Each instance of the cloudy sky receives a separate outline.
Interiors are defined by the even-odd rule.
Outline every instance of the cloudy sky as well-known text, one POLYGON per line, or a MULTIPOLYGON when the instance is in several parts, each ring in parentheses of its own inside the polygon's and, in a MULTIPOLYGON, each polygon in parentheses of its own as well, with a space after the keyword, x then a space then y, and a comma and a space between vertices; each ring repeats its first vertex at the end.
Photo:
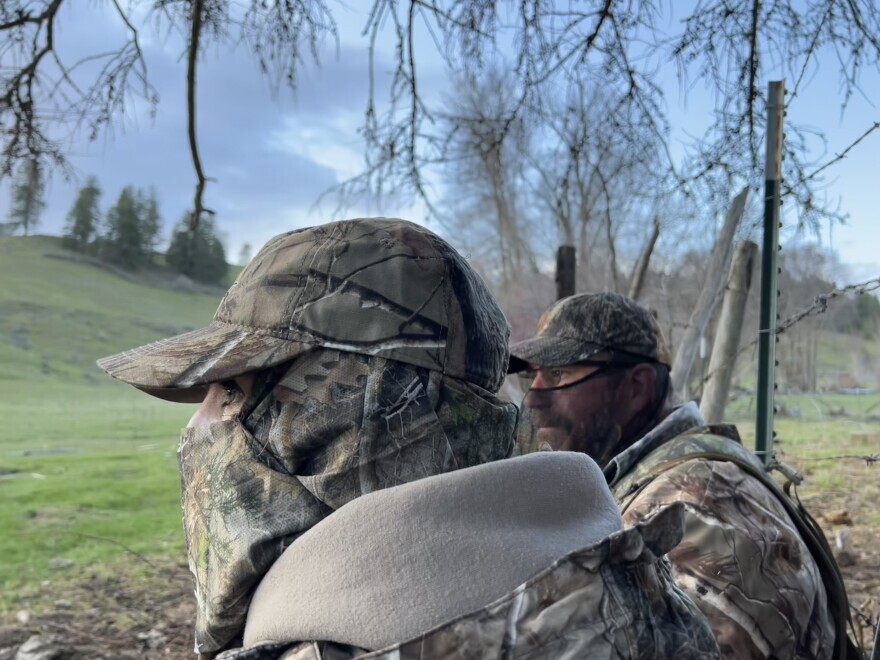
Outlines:
MULTIPOLYGON (((333 202, 315 206, 318 197, 334 184, 359 172, 363 165, 362 144, 356 130, 362 123, 367 91, 367 42, 360 34, 366 15, 342 5, 333 5, 340 25, 339 51, 330 41, 320 68, 306 66, 296 95, 282 88, 276 94, 248 52, 214 47, 207 52, 198 72, 198 131, 203 167, 213 181, 207 186, 206 205, 214 210, 231 260, 246 241, 256 249, 271 236, 285 230, 332 220, 333 202)), ((81 136, 70 143, 77 177, 69 182, 56 175, 51 179, 40 231, 58 234, 79 187, 89 174, 97 177, 103 190, 102 209, 111 205, 124 185, 156 189, 165 225, 165 236, 191 205, 195 178, 187 145, 185 93, 186 64, 180 39, 175 35, 161 36, 145 25, 140 35, 151 81, 161 97, 157 115, 151 120, 144 104, 135 99, 125 120, 111 135, 91 144, 81 136)), ((853 272, 871 278, 880 274, 880 217, 880 176, 876 155, 880 149, 880 130, 829 171, 828 195, 850 216, 847 225, 823 229, 817 240, 837 250, 842 261, 858 266, 853 272)), ((806 74, 809 85, 790 108, 787 119, 820 128, 828 137, 828 152, 823 154, 818 141, 813 156, 818 163, 832 158, 880 118, 880 111, 871 101, 880 102, 880 75, 875 71, 865 72, 862 87, 877 98, 855 97, 843 116, 837 101, 839 92, 838 71, 832 62, 806 74)), ((58 43, 63 56, 73 62, 78 54, 97 51, 96 41, 117 44, 125 35, 111 4, 78 2, 65 3, 58 43)), ((679 91, 673 65, 661 73, 674 125, 674 142, 684 142, 712 121, 713 97, 699 88, 684 97, 679 91)), ((423 209, 393 200, 345 211, 347 218, 362 214, 399 215, 420 222, 423 209)), ((420 70, 422 85, 441 94, 446 80, 438 63, 420 70)), ((9 209, 9 188, 7 182, 0 186, 0 213, 9 209)), ((389 62, 391 43, 382 55, 389 62)))

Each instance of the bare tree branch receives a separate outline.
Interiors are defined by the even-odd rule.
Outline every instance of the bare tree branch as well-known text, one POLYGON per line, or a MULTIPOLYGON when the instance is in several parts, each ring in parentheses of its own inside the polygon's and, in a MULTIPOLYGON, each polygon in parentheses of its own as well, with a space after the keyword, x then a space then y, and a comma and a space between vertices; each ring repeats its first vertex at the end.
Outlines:
POLYGON ((827 20, 831 14, 836 0, 827 0, 827 7, 821 21, 817 27, 806 51, 801 69, 791 93, 790 100, 794 99, 798 96, 799 90, 807 69, 811 61, 827 20))
POLYGON ((135 91, 155 105, 155 92, 146 81, 146 66, 138 42, 136 30, 118 4, 113 3, 131 38, 120 49, 87 56, 68 68, 56 51, 55 26, 63 0, 46 1, 40 13, 26 11, 22 0, 15 0, 0 7, 0 53, 10 65, 0 68, 0 134, 4 139, 0 177, 11 173, 17 162, 35 157, 61 167, 65 172, 69 171, 63 128, 68 127, 75 131, 86 126, 90 138, 95 139, 123 109, 127 95, 135 91), (73 79, 72 72, 82 64, 97 60, 104 62, 90 83, 85 84, 73 79))
POLYGON ((214 215, 212 210, 204 208, 203 203, 204 189, 207 181, 202 168, 196 137, 196 80, 197 60, 199 52, 199 43, 203 22, 203 11, 202 0, 192 0, 191 29, 187 55, 187 94, 188 136, 191 155, 197 178, 193 207, 190 223, 190 230, 195 231, 204 212, 214 215))
MULTIPOLYGON (((758 23, 760 15, 761 0, 752 0, 751 27, 749 38, 748 70, 747 101, 747 114, 749 129, 748 134, 750 144, 754 144, 756 140, 755 129, 755 116, 754 107, 758 94, 756 83, 759 65, 758 23)), ((758 169, 758 153, 752 149, 752 169, 758 169)))
MULTIPOLYGON (((765 73, 778 68, 796 73, 795 93, 821 53, 835 52, 840 66, 843 108, 859 85, 863 69, 880 65, 880 8, 874 0, 765 0, 700 2, 685 16, 677 33, 667 37, 658 26, 665 5, 657 0, 589 0, 566 4, 548 0, 374 0, 369 6, 363 35, 368 38, 370 86, 362 133, 366 143, 366 171, 339 187, 339 193, 356 197, 390 192, 422 198, 435 215, 428 171, 447 158, 456 127, 440 119, 444 108, 425 99, 417 72, 425 71, 415 42, 426 29, 436 46, 436 52, 451 76, 484 76, 488 64, 505 60, 503 44, 513 44, 511 90, 512 102, 497 134, 505 142, 520 120, 550 130, 545 107, 560 89, 587 82, 618 102, 607 128, 635 153, 640 153, 650 132, 651 152, 666 157, 662 167, 655 165, 654 190, 688 195, 710 208, 720 206, 735 185, 760 185, 761 118, 767 104, 759 88, 765 73), (702 82, 715 92, 717 121, 678 158, 669 144, 668 112, 657 72, 671 57, 677 62, 683 89, 702 82), (389 89, 376 87, 376 46, 387 35, 393 48, 389 89)), ((0 70, 0 133, 4 140, 2 172, 11 173, 14 163, 34 155, 64 166, 67 150, 58 135, 66 128, 85 128, 93 140, 123 118, 127 94, 139 93, 155 108, 158 99, 146 79, 146 67, 135 24, 127 17, 120 0, 110 0, 130 39, 123 47, 101 58, 105 64, 91 82, 77 66, 96 56, 89 55, 70 67, 55 53, 54 26, 62 0, 8 0, 0 4, 0 54, 9 54, 16 66, 0 70)), ((199 50, 209 43, 245 43, 269 78, 296 87, 297 73, 310 57, 317 64, 323 36, 337 34, 332 11, 324 0, 151 0, 150 15, 180 32, 188 43, 187 87, 194 87, 199 50), (201 7, 201 21, 192 21, 201 7)), ((812 173, 805 128, 787 126, 784 181, 802 225, 815 228, 820 220, 836 221, 842 215, 821 194, 820 168, 812 173)), ((204 210, 203 196, 206 180, 197 148, 194 122, 189 122, 188 135, 197 181, 194 223, 204 210)), ((589 171, 583 164, 571 168, 569 187, 589 171)), ((188 111, 195 113, 195 92, 187 94, 188 111)))

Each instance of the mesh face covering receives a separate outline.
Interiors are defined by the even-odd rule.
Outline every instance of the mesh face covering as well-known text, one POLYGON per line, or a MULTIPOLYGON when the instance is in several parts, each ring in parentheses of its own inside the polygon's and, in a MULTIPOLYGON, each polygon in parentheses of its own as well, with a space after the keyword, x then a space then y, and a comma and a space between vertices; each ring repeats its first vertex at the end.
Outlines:
POLYGON ((197 605, 196 652, 206 653, 223 649, 242 632, 251 594, 270 565, 297 536, 346 503, 363 494, 437 474, 505 458, 512 450, 517 408, 474 385, 426 369, 391 360, 321 348, 306 354, 281 368, 259 373, 239 418, 184 431, 179 449, 184 523, 191 571, 195 578, 197 605))

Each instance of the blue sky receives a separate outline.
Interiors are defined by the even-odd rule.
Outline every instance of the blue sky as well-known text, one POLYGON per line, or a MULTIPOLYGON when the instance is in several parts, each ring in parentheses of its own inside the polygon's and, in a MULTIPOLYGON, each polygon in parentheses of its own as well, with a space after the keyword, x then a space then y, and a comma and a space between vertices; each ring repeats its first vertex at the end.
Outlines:
MULTIPOLYGON (((363 165, 362 144, 357 132, 362 120, 367 90, 367 42, 360 34, 364 15, 339 5, 335 11, 342 32, 338 57, 330 43, 320 69, 308 65, 302 73, 296 96, 284 89, 274 93, 248 53, 220 48, 209 49, 201 66, 198 94, 199 140, 206 174, 216 180, 208 185, 206 204, 214 209, 231 259, 247 241, 255 248, 280 231, 332 220, 333 203, 315 207, 318 196, 339 181, 360 171, 363 165)), ((108 137, 92 144, 81 138, 70 143, 78 178, 69 182, 56 175, 50 183, 41 231, 60 233, 65 215, 86 175, 97 175, 103 190, 102 209, 111 205, 125 184, 157 189, 167 234, 191 204, 195 178, 186 142, 185 65, 180 40, 172 36, 161 40, 144 28, 142 40, 151 79, 161 98, 155 121, 150 119, 143 104, 135 102, 125 122, 108 137)), ((834 248, 843 262, 853 265, 852 276, 863 278, 880 276, 880 191, 877 155, 880 150, 879 130, 829 171, 824 192, 850 216, 847 224, 830 228, 826 224, 816 239, 834 248)), ((880 82, 878 71, 864 71, 862 86, 871 99, 856 94, 844 115, 839 106, 839 71, 828 57, 816 71, 808 71, 803 90, 791 103, 787 119, 822 130, 828 139, 827 153, 818 141, 811 148, 813 161, 825 163, 880 118, 880 82)), ((699 86, 685 97, 680 93, 673 64, 660 71, 673 124, 673 145, 681 145, 713 122, 714 98, 699 86)), ((109 42, 123 33, 110 5, 77 2, 66 7, 58 40, 63 51, 74 55, 97 35, 109 42)), ((399 215, 421 222, 424 210, 388 198, 379 203, 347 210, 345 215, 399 215)), ((425 88, 439 94, 447 81, 439 64, 423 66, 419 76, 425 88)), ((8 184, 0 186, 0 213, 9 209, 8 184)), ((786 223, 784 238, 792 238, 791 222, 786 223)))

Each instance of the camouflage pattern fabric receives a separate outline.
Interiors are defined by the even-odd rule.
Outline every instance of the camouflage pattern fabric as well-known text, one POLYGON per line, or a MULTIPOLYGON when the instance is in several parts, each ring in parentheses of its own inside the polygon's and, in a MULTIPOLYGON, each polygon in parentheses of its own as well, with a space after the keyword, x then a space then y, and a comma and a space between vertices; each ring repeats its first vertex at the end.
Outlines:
POLYGON ((551 367, 571 365, 584 360, 601 351, 614 349, 667 365, 671 365, 671 358, 661 330, 656 320, 650 312, 625 296, 608 292, 577 294, 557 301, 540 319, 536 336, 510 346, 511 359, 508 371, 513 373, 527 369, 529 364, 551 367))
POLYGON ((285 644, 270 644, 221 654, 222 660, 402 660, 430 658, 651 658, 685 660, 720 657, 712 634, 698 610, 671 581, 668 565, 662 557, 682 538, 682 507, 668 507, 645 523, 614 534, 594 546, 574 552, 557 561, 513 591, 485 607, 397 645, 373 652, 319 641, 285 644))
POLYGON ((391 360, 328 349, 316 349, 297 358, 285 369, 261 371, 240 419, 184 431, 179 452, 182 484, 184 524, 191 570, 195 578, 197 605, 196 652, 205 653, 221 650, 242 632, 251 593, 270 565, 297 536, 346 503, 363 494, 425 477, 508 457, 511 451, 517 409, 470 383, 444 376, 439 372, 391 360))
MULTIPOLYGON (((616 475, 612 482, 612 491, 621 506, 625 525, 636 524, 671 507, 685 505, 685 531, 683 541, 668 553, 675 581, 694 601, 708 619, 725 658, 830 658, 836 637, 823 581, 816 563, 781 502, 758 480, 731 462, 685 457, 698 452, 722 453, 762 468, 756 458, 738 443, 716 435, 692 432, 672 438, 657 436, 641 447, 642 452, 623 452, 620 463, 608 466, 616 475), (675 459, 681 461, 657 475, 658 466, 675 459)), ((688 416, 679 414, 679 419, 666 430, 678 430, 688 416)))
POLYGON ((202 385, 281 364, 316 346, 393 359, 470 382, 492 392, 498 391, 507 367, 509 326, 495 300, 475 271, 450 245, 425 228, 406 221, 377 218, 337 222, 282 234, 270 240, 244 269, 224 297, 210 326, 98 360, 98 365, 114 377, 164 399, 199 402, 204 396, 202 385))

